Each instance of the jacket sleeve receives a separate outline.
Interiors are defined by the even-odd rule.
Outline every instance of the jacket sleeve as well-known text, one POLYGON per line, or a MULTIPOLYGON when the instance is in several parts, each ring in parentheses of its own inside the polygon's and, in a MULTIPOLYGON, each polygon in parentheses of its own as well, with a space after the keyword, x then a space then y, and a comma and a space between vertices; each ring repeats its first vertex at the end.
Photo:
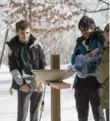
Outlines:
POLYGON ((102 57, 101 62, 97 69, 96 74, 97 79, 99 83, 104 83, 109 76, 109 50, 108 52, 104 52, 103 56, 102 57))
POLYGON ((103 49, 103 43, 102 43, 99 41, 97 41, 97 48, 101 49, 99 50, 102 51, 103 49))
POLYGON ((40 69, 44 69, 46 65, 46 61, 44 52, 41 46, 39 44, 39 54, 40 58, 39 56, 40 69))
POLYGON ((77 43, 74 50, 72 55, 71 58, 71 64, 74 65, 75 63, 76 56, 79 54, 78 45, 78 43, 77 43))
POLYGON ((23 80, 21 75, 17 67, 16 57, 15 57, 13 52, 9 49, 8 53, 9 51, 8 56, 8 60, 9 68, 13 78, 18 85, 23 85, 23 80))
POLYGON ((98 49, 103 50, 104 43, 105 37, 104 38, 104 34, 101 30, 101 32, 96 32, 95 35, 97 42, 97 48, 100 48, 98 49))

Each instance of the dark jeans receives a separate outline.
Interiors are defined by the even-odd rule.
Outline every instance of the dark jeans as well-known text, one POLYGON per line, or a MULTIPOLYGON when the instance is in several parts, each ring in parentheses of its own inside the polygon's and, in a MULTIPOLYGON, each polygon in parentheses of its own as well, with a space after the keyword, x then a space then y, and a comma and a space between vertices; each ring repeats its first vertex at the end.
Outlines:
POLYGON ((30 121, 38 121, 38 116, 39 104, 41 99, 42 93, 40 92, 33 92, 25 93, 21 91, 18 91, 18 112, 17 121, 26 121, 27 113, 28 113, 29 101, 30 103, 30 121))
POLYGON ((96 121, 106 121, 104 120, 103 111, 101 107, 100 102, 101 95, 99 95, 99 90, 97 89, 75 89, 75 94, 76 104, 76 108, 78 113, 78 117, 79 121, 88 121, 88 117, 89 103, 90 102, 92 108, 94 119, 96 121))

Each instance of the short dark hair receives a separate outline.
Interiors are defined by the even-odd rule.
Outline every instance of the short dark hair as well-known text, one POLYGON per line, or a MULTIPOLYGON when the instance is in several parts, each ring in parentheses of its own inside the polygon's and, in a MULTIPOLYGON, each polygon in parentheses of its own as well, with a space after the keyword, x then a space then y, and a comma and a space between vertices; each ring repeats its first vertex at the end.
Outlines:
POLYGON ((105 32, 109 32, 109 27, 110 23, 109 23, 105 26, 104 30, 105 32))
POLYGON ((96 26, 94 20, 91 18, 87 16, 83 16, 80 20, 78 24, 78 28, 80 29, 81 28, 90 28, 95 29, 96 26))
POLYGON ((19 28, 21 30, 24 30, 29 27, 29 23, 28 22, 24 20, 20 20, 20 21, 16 23, 16 30, 18 33, 19 28))

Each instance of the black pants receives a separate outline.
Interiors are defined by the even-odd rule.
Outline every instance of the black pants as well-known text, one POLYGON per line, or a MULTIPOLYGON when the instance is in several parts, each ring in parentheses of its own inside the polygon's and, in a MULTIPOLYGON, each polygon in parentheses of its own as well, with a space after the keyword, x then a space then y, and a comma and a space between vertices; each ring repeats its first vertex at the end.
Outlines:
POLYGON ((101 95, 99 95, 100 93, 98 92, 101 92, 97 89, 92 90, 94 89, 75 89, 75 94, 76 104, 76 108, 78 113, 78 117, 79 121, 88 121, 88 117, 89 103, 90 102, 92 108, 93 114, 95 121, 104 121, 103 111, 101 107, 100 102, 101 95))
POLYGON ((29 101, 30 103, 30 121, 38 121, 38 116, 39 104, 41 99, 42 93, 40 92, 33 92, 25 93, 21 91, 18 91, 18 112, 17 121, 26 121, 27 113, 28 113, 29 101))

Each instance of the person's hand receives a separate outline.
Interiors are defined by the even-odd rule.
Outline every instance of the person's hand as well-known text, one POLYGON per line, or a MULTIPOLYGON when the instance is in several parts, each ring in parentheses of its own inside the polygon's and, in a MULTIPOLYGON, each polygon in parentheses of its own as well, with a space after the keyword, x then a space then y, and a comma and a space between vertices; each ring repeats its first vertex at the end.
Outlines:
POLYGON ((66 70, 67 71, 74 71, 75 69, 75 65, 69 65, 66 70))
POLYGON ((30 88, 28 84, 25 84, 21 86, 20 90, 26 93, 28 93, 30 90, 30 88))
POLYGON ((97 48, 93 50, 88 54, 92 57, 93 57, 97 55, 100 51, 99 48, 97 48))

